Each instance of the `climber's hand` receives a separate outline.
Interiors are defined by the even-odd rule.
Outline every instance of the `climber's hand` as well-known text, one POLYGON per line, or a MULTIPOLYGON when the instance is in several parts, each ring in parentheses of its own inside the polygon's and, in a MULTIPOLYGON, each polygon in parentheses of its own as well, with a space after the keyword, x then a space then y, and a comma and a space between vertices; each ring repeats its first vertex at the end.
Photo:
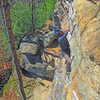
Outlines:
POLYGON ((66 30, 66 33, 67 35, 70 30, 70 27, 68 25, 68 30, 66 30))
POLYGON ((70 31, 70 27, 68 25, 68 33, 70 31))
POLYGON ((64 57, 67 61, 67 62, 71 63, 71 61, 70 57, 66 54, 65 53, 64 57))

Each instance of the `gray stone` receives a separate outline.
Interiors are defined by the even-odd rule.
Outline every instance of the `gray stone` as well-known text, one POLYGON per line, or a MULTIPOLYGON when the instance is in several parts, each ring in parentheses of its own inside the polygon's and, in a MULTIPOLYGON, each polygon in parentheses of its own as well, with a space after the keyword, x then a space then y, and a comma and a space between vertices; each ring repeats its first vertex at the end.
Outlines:
POLYGON ((20 46, 20 49, 22 53, 27 53, 36 54, 38 50, 39 46, 38 40, 39 40, 38 36, 36 35, 30 35, 28 36, 27 36, 24 38, 23 39, 20 46))
POLYGON ((36 62, 38 63, 31 65, 33 64, 28 64, 28 65, 24 67, 25 68, 21 70, 23 70, 22 73, 26 76, 33 78, 35 78, 35 79, 39 77, 45 80, 47 80, 52 81, 54 76, 55 69, 49 69, 49 70, 45 68, 44 64, 39 62, 36 62))
POLYGON ((59 18, 58 12, 56 12, 53 14, 54 26, 55 26, 59 29, 61 29, 61 26, 59 18))
POLYGON ((50 32, 47 34, 43 35, 41 39, 43 42, 44 47, 46 47, 52 43, 55 37, 53 30, 52 32, 50 32))

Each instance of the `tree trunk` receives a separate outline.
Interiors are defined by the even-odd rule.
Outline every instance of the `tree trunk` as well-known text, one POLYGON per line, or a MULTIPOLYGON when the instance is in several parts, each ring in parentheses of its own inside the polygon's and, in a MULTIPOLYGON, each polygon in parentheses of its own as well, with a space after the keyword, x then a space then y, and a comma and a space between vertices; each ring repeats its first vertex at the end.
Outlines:
POLYGON ((27 100, 26 99, 25 93, 23 87, 23 83, 20 71, 20 67, 18 57, 16 51, 16 49, 14 39, 12 28, 11 24, 10 11, 10 7, 8 1, 9 0, 0 0, 0 6, 3 8, 1 10, 4 24, 7 37, 10 50, 11 50, 12 57, 14 66, 15 66, 18 78, 19 82, 20 89, 22 97, 23 100, 27 100))
POLYGON ((43 0, 43 1, 46 11, 47 14, 47 9, 46 5, 45 0, 43 0))
POLYGON ((30 0, 29 1, 29 7, 31 7, 31 4, 30 0))
POLYGON ((32 0, 32 30, 35 34, 35 0, 32 0))

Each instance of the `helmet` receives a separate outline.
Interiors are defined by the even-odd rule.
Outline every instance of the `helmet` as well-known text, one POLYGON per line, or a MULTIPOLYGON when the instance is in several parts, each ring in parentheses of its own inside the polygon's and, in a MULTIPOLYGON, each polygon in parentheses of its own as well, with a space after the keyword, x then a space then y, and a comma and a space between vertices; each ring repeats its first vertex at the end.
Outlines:
POLYGON ((59 35, 59 30, 55 30, 54 34, 57 36, 59 35))

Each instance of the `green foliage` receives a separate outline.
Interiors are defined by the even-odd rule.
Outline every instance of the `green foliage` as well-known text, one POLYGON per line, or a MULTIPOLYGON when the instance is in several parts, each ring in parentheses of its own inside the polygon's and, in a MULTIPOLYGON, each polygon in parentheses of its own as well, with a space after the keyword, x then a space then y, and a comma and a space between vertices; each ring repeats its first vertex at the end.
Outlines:
POLYGON ((29 32, 30 34, 31 30, 31 11, 27 3, 24 3, 24 4, 21 2, 16 2, 13 6, 12 10, 11 8, 11 12, 10 16, 11 14, 12 23, 12 27, 14 34, 15 40, 15 44, 18 44, 21 37, 27 32, 29 32))
MULTIPOLYGON (((11 9, 11 13, 10 13, 12 21, 12 27, 14 34, 15 42, 16 46, 18 46, 20 39, 26 34, 32 33, 32 7, 31 9, 32 4, 29 8, 29 4, 28 3, 24 3, 20 1, 21 2, 16 2, 11 9)), ((45 5, 44 2, 41 2, 37 8, 36 6, 35 13, 36 20, 35 23, 35 28, 39 28, 43 27, 44 23, 45 25, 45 20, 51 17, 53 12, 56 1, 57 0, 45 0, 45 5)))
MULTIPOLYGON (((20 92, 18 79, 17 78, 16 71, 13 67, 12 72, 12 74, 9 79, 7 83, 4 87, 3 91, 3 95, 5 95, 5 92, 8 91, 10 92, 11 91, 15 90, 18 96, 20 96, 20 92)), ((23 77, 24 79, 23 84, 26 95, 31 93, 33 90, 33 89, 38 87, 38 82, 33 78, 29 78, 23 77)))
POLYGON ((47 13, 47 18, 50 18, 52 15, 56 2, 56 0, 46 0, 47 13))
POLYGON ((45 6, 44 3, 40 4, 38 8, 37 7, 35 14, 36 12, 36 20, 37 18, 36 22, 36 26, 34 27, 38 28, 42 27, 45 23, 45 20, 51 17, 53 12, 56 1, 57 0, 45 0, 45 6))
POLYGON ((6 34, 7 33, 1 32, 1 39, 0 40, 2 49, 4 52, 5 53, 1 55, 4 55, 5 59, 10 57, 11 55, 8 45, 8 42, 6 34))
POLYGON ((17 82, 15 81, 14 80, 12 75, 11 75, 7 83, 4 87, 3 91, 3 95, 5 95, 5 92, 11 90, 15 89, 17 85, 17 82))
POLYGON ((8 44, 6 43, 8 43, 6 34, 2 32, 1 31, 1 35, 2 39, 1 37, 2 41, 1 40, 2 44, 2 49, 4 50, 8 50, 8 44))

